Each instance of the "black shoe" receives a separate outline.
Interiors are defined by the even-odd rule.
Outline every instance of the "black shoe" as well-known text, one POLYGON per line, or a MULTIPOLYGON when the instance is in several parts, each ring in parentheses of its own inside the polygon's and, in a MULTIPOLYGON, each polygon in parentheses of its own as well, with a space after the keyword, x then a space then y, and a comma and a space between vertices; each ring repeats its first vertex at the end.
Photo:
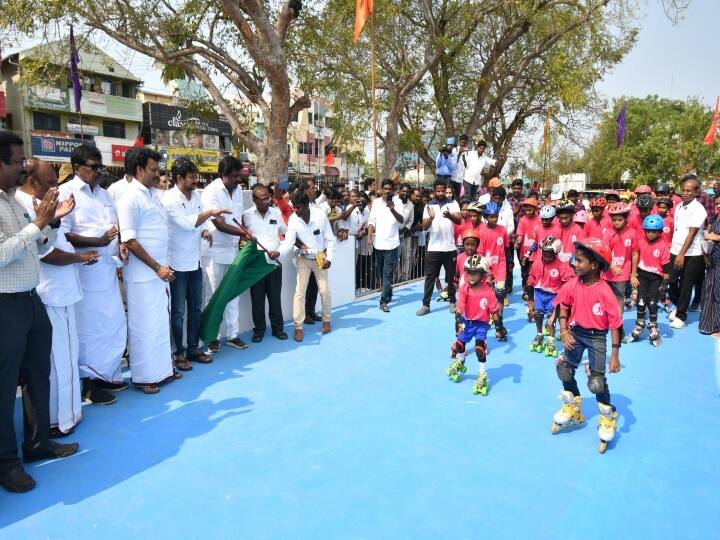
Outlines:
POLYGON ((109 382, 99 379, 95 381, 96 387, 100 389, 105 390, 112 392, 117 392, 125 390, 129 387, 128 383, 124 381, 116 383, 114 382, 109 382))
POLYGON ((74 426, 67 431, 62 431, 58 426, 52 426, 49 430, 49 438, 53 439, 66 437, 74 432, 75 428, 74 426))
POLYGON ((254 332, 251 339, 252 342, 257 343, 261 342, 263 339, 264 333, 256 332, 254 332))
POLYGON ((82 379, 82 397, 83 401, 95 404, 109 405, 116 402, 117 398, 111 393, 98 387, 97 380, 85 378, 87 379, 82 379))
POLYGON ((29 463, 49 459, 53 459, 69 457, 77 452, 79 448, 79 443, 60 444, 53 441, 49 441, 42 447, 32 451, 23 451, 23 459, 25 463, 29 463))
POLYGON ((307 313, 306 318, 310 318, 314 320, 315 321, 322 321, 322 317, 317 314, 318 313, 313 312, 311 313, 307 313))
POLYGON ((688 312, 700 312, 701 310, 701 304, 697 303, 698 304, 692 303, 688 308, 688 312))
POLYGON ((390 308, 388 307, 387 303, 381 303, 379 307, 380 310, 387 313, 388 312, 390 312, 390 308))
POLYGON ((220 351, 220 340, 216 340, 209 343, 208 347, 208 351, 210 354, 217 353, 220 351))
POLYGON ((315 319, 310 316, 311 315, 306 315, 306 317, 304 321, 304 324, 312 325, 315 324, 315 319))
POLYGON ((288 338, 288 336, 284 331, 280 330, 281 331, 273 332, 272 331, 272 335, 278 339, 281 340, 287 340, 288 338))
POLYGON ((16 493, 23 493, 31 490, 36 487, 36 483, 32 477, 26 473, 21 465, 17 465, 11 469, 0 474, 0 484, 8 491, 16 493))

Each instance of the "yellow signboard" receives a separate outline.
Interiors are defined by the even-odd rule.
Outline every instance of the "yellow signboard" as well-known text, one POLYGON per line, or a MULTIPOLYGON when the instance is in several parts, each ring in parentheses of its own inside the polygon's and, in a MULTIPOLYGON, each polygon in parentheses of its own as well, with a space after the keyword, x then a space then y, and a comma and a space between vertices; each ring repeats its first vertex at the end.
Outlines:
POLYGON ((220 152, 211 150, 173 147, 168 147, 168 155, 166 167, 169 170, 175 160, 181 157, 188 158, 196 164, 200 173, 217 173, 219 162, 221 158, 220 152))

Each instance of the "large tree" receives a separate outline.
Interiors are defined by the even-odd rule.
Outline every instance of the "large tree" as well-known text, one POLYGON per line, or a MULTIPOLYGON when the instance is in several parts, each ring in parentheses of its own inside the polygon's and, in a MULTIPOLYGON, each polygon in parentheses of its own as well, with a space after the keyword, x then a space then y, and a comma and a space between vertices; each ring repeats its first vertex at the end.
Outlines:
POLYGON ((291 90, 293 68, 289 61, 288 50, 292 29, 301 14, 301 1, 225 0, 109 0, 103 3, 92 0, 17 0, 4 4, 0 14, 0 31, 28 35, 44 35, 48 41, 67 34, 67 25, 74 22, 88 32, 98 31, 131 49, 151 57, 164 66, 166 74, 190 76, 200 82, 206 89, 215 106, 228 120, 236 137, 258 157, 258 176, 263 182, 286 172, 288 164, 287 129, 291 120, 300 110, 309 106, 310 99, 302 92, 294 100, 291 90), (254 122, 248 122, 243 112, 243 102, 255 105, 262 116, 265 128, 261 137, 256 136, 254 122))

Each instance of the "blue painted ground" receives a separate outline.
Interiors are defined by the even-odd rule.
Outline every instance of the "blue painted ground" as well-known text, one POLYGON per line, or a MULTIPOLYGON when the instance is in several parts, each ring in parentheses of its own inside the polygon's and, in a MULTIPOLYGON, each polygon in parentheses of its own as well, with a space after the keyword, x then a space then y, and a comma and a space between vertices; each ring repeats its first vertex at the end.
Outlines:
POLYGON ((553 437, 549 431, 559 392, 553 361, 527 350, 534 330, 525 324, 517 296, 506 314, 512 339, 503 345, 490 338, 490 395, 478 398, 470 392, 477 369, 474 360, 463 382, 455 385, 445 377, 453 325, 445 304, 433 303, 433 313, 421 319, 413 315, 420 302, 420 286, 398 290, 391 314, 383 314, 373 298, 334 310, 334 332, 321 338, 318 325, 309 328, 304 345, 269 339, 244 351, 224 350, 210 366, 200 366, 153 397, 131 390, 120 394, 116 406, 84 408, 85 418, 73 438, 82 444, 82 454, 64 460, 28 466, 39 487, 25 495, 0 494, 0 539, 252 538, 598 538, 717 538, 720 530, 720 421, 714 339, 697 334, 697 319, 671 339, 665 315, 661 320, 666 343, 657 351, 645 341, 622 348, 623 371, 608 380, 620 415, 618 436, 605 455, 597 454, 597 414, 594 399, 584 401, 588 425, 553 437))

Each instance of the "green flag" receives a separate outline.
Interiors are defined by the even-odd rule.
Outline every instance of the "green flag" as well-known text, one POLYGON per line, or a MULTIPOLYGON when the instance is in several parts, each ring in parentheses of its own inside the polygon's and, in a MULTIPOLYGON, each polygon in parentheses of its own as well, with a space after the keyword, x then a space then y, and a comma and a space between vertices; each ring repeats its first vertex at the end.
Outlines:
POLYGON ((267 263, 265 252, 258 250, 256 242, 249 242, 240 248, 239 252, 230 267, 227 271, 203 312, 200 328, 200 337, 206 343, 216 340, 218 335, 225 308, 229 302, 237 297, 275 269, 279 265, 267 263))

